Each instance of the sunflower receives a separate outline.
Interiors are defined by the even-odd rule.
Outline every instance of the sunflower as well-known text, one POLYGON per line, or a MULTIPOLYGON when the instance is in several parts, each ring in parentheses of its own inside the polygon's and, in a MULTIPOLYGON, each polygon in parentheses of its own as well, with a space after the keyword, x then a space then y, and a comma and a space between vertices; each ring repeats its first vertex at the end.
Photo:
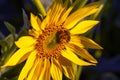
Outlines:
POLYGON ((8 61, 3 67, 9 66, 13 66, 22 62, 26 60, 26 62, 24 66, 19 75, 18 80, 50 80, 51 78, 54 80, 62 80, 62 72, 66 76, 72 80, 74 80, 74 72, 72 64, 76 64, 82 66, 96 65, 97 63, 96 59, 95 59, 90 55, 86 49, 86 48, 103 49, 99 45, 92 40, 85 37, 79 35, 86 32, 92 28, 97 24, 99 23, 99 21, 93 20, 85 20, 85 18, 97 12, 98 8, 100 4, 99 2, 95 2, 87 5, 72 12, 73 9, 77 3, 78 0, 75 1, 72 5, 68 7, 68 1, 70 0, 67 0, 63 2, 63 0, 55 0, 51 6, 48 10, 45 18, 42 20, 37 16, 32 13, 31 12, 30 21, 32 27, 33 28, 28 30, 29 35, 28 36, 24 36, 18 39, 15 43, 19 49, 14 53, 8 61))

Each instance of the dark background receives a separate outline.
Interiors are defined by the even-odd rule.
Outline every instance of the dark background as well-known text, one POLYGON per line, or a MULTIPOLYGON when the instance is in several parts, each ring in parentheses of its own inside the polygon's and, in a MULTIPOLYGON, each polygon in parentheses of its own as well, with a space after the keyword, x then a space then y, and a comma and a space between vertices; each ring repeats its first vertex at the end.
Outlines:
MULTIPOLYGON (((101 22, 98 27, 94 30, 93 35, 93 40, 96 40, 97 42, 96 36, 97 36, 96 34, 100 35, 99 36, 99 41, 98 43, 104 48, 102 51, 101 57, 94 56, 98 61, 99 62, 97 66, 93 67, 83 67, 83 70, 80 78, 82 79, 80 80, 120 80, 120 60, 120 0, 108 0, 106 6, 105 6, 102 14, 99 18, 100 22, 101 22)), ((28 16, 31 11, 35 11, 34 8, 33 4, 32 4, 31 0, 0 0, 0 38, 2 38, 6 37, 10 33, 5 26, 3 22, 6 21, 7 21, 13 25, 16 29, 16 33, 20 31, 19 30, 23 25, 22 9, 24 9, 26 12, 28 16)), ((90 51, 93 55, 95 55, 91 52, 95 52, 94 50, 90 51)), ((89 0, 89 2, 93 1, 94 0, 89 0)))

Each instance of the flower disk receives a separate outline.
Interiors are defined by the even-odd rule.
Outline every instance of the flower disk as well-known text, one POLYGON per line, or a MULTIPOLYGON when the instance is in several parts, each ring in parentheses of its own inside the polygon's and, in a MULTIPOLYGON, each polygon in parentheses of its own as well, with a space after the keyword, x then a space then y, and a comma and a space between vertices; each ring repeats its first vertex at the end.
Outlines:
POLYGON ((37 50, 38 56, 41 58, 45 58, 43 57, 50 58, 52 57, 57 58, 60 54, 62 49, 63 50, 64 49, 66 44, 70 41, 70 33, 65 29, 61 26, 53 26, 55 27, 45 28, 46 29, 42 32, 41 36, 40 34, 37 40, 37 44, 36 42, 35 49, 37 50))

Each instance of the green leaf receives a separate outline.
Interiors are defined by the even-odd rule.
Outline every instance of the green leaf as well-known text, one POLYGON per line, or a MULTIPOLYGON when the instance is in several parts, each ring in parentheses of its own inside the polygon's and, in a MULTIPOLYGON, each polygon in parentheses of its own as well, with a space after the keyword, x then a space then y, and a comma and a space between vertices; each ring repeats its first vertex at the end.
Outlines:
POLYGON ((45 9, 42 4, 40 0, 32 0, 33 3, 37 9, 39 13, 41 13, 45 18, 46 15, 46 13, 45 9))
POLYGON ((1 40, 5 37, 3 33, 1 31, 0 33, 0 40, 1 40))
POLYGON ((72 11, 73 12, 82 7, 86 4, 88 0, 79 0, 77 4, 75 6, 72 11))
POLYGON ((9 23, 5 21, 4 23, 7 28, 10 32, 14 34, 15 33, 15 29, 14 26, 9 23))
POLYGON ((0 80, 17 80, 18 77, 20 72, 23 67, 25 63, 26 62, 23 62, 19 64, 14 66, 4 68, 0 70, 0 74, 1 72, 0 76, 0 80))
POLYGON ((86 4, 88 0, 80 0, 76 6, 79 8, 83 7, 84 5, 85 7, 85 3, 86 4))
POLYGON ((1 50, 2 55, 5 55, 1 57, 3 58, 0 58, 0 65, 4 63, 6 61, 8 60, 6 59, 10 58, 8 57, 12 55, 10 54, 13 54, 17 47, 16 47, 14 43, 14 39, 12 34, 8 35, 4 40, 0 40, 1 50))
POLYGON ((101 4, 99 7, 98 11, 96 12, 97 13, 92 16, 91 15, 91 19, 95 19, 95 20, 99 19, 99 18, 103 13, 105 11, 107 4, 108 6, 108 1, 110 0, 100 0, 101 4))
POLYGON ((7 51, 8 47, 7 42, 3 40, 0 40, 0 44, 2 48, 1 49, 1 53, 5 53, 7 51))
POLYGON ((8 46, 8 48, 11 48, 13 46, 14 40, 14 39, 12 34, 8 35, 5 39, 5 40, 8 46))
POLYGON ((28 30, 30 25, 28 17, 24 9, 22 9, 23 19, 24 25, 23 26, 26 30, 27 28, 28 30))

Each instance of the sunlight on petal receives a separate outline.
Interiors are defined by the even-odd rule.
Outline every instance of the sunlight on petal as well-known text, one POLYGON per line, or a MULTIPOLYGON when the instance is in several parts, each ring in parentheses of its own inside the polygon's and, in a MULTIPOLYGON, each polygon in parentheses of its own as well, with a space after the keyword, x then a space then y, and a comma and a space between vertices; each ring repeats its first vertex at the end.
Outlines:
POLYGON ((92 57, 92 54, 91 56, 89 52, 88 54, 88 51, 75 45, 71 44, 69 44, 68 47, 66 46, 68 48, 76 54, 80 56, 81 58, 93 63, 97 63, 97 60, 96 59, 92 57))
POLYGON ((17 64, 21 62, 18 62, 22 60, 20 59, 25 55, 27 55, 25 54, 33 50, 33 47, 31 47, 24 49, 20 49, 13 54, 10 58, 5 65, 1 66, 3 67, 16 65, 17 64))
POLYGON ((81 36, 79 36, 82 44, 86 47, 84 48, 88 48, 99 49, 103 49, 101 46, 92 40, 88 38, 81 36))
POLYGON ((69 43, 74 44, 82 48, 84 48, 84 46, 81 42, 80 37, 78 36, 71 35, 71 39, 70 39, 69 43))
POLYGON ((35 70, 33 75, 32 80, 38 80, 39 77, 43 68, 43 59, 39 58, 38 59, 38 64, 35 70))
POLYGON ((39 17, 37 17, 37 22, 40 28, 42 22, 41 21, 39 17))
POLYGON ((71 34, 81 34, 86 32, 92 28, 97 24, 99 23, 99 21, 91 20, 85 20, 87 21, 83 21, 78 24, 72 29, 70 31, 71 34))
MULTIPOLYGON (((36 68, 38 64, 38 61, 35 60, 35 63, 33 67, 32 68, 32 69, 29 74, 27 80, 32 80, 32 78, 34 74, 36 68)), ((35 78, 34 80, 36 80, 35 78)))
POLYGON ((37 58, 33 67, 30 73, 29 74, 28 78, 26 79, 29 80, 38 80, 38 79, 43 67, 43 60, 38 58, 37 58))
POLYGON ((40 75, 39 80, 50 80, 50 64, 49 60, 45 58, 44 62, 44 66, 40 75))
POLYGON ((35 15, 31 13, 31 16, 30 21, 33 28, 37 31, 41 31, 40 27, 37 21, 37 16, 35 16, 35 15))
POLYGON ((98 7, 101 3, 99 2, 95 2, 97 3, 91 3, 91 6, 89 3, 89 5, 79 9, 70 15, 66 20, 64 24, 64 26, 65 28, 70 29, 75 26, 78 22, 84 18, 97 12, 98 10, 97 6, 98 7))
POLYGON ((62 51, 62 54, 61 55, 63 56, 74 63, 78 65, 83 66, 96 65, 91 63, 90 63, 80 59, 80 58, 77 57, 77 55, 75 55, 68 47, 67 50, 62 51))
POLYGON ((49 19, 50 16, 49 15, 47 16, 46 17, 42 22, 41 25, 41 29, 44 30, 45 28, 45 26, 46 28, 48 24, 50 17, 49 19))
POLYGON ((28 53, 24 54, 18 62, 18 64, 24 61, 28 58, 31 53, 32 52, 26 52, 28 53))
POLYGON ((62 22, 63 23, 67 18, 74 7, 78 2, 80 0, 76 0, 67 10, 68 2, 70 0, 66 0, 66 2, 64 3, 66 10, 67 8, 66 12, 62 15, 61 14, 60 22, 62 22))
POLYGON ((24 36, 20 38, 19 37, 18 41, 15 41, 15 43, 17 46, 17 47, 21 48, 25 48, 33 45, 33 43, 34 45, 36 40, 32 37, 30 36, 24 36))
POLYGON ((64 9, 63 4, 64 3, 60 0, 59 0, 57 1, 56 1, 55 5, 53 7, 54 11, 53 9, 53 12, 50 13, 51 18, 49 19, 51 19, 50 22, 52 24, 56 24, 58 21, 60 17, 60 16, 64 9))
POLYGON ((74 80, 74 71, 72 65, 72 63, 68 60, 62 56, 59 57, 59 63, 60 61, 63 71, 63 72, 66 76, 67 77, 71 79, 72 80, 74 80))
POLYGON ((51 70, 50 68, 51 75, 53 79, 54 80, 62 80, 62 71, 59 69, 61 69, 58 62, 56 61, 58 60, 53 59, 52 63, 51 64, 51 70))
POLYGON ((24 78, 26 78, 28 73, 34 64, 36 56, 36 52, 35 51, 31 53, 26 62, 21 72, 20 73, 18 80, 24 80, 24 78))

